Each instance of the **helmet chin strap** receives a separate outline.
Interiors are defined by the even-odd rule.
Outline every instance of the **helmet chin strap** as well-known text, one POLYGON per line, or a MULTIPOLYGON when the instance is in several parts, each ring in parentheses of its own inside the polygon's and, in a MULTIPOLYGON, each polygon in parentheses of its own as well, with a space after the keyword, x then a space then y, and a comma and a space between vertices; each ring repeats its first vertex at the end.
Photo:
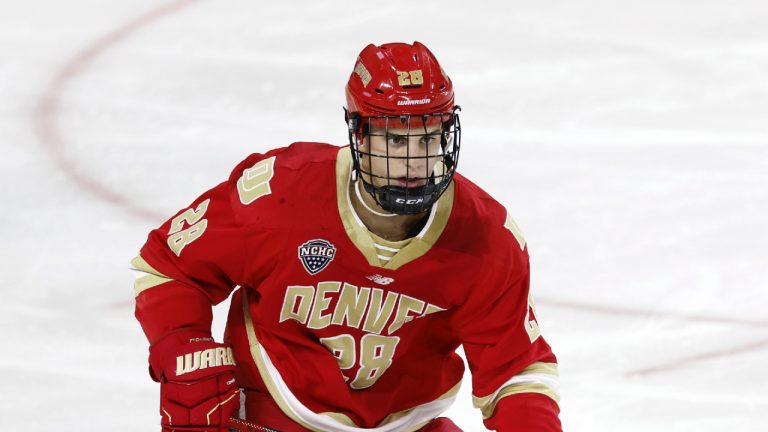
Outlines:
POLYGON ((361 204, 370 212, 378 216, 385 217, 394 217, 399 215, 392 213, 384 213, 377 211, 373 209, 366 203, 361 194, 359 185, 362 180, 358 178, 353 180, 355 184, 354 188, 355 188, 356 195, 361 204))

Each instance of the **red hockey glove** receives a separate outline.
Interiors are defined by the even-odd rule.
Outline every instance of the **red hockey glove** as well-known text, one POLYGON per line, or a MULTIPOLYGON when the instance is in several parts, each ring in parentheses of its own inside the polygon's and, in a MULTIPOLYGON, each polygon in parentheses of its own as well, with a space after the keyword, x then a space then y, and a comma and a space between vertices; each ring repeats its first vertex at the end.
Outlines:
POLYGON ((174 334, 165 338, 150 348, 150 359, 151 371, 161 384, 160 410, 163 432, 177 431, 221 432, 228 431, 227 425, 230 417, 239 407, 239 390, 235 384, 234 372, 235 366, 232 350, 228 346, 215 342, 209 337, 196 337, 190 334, 174 334))

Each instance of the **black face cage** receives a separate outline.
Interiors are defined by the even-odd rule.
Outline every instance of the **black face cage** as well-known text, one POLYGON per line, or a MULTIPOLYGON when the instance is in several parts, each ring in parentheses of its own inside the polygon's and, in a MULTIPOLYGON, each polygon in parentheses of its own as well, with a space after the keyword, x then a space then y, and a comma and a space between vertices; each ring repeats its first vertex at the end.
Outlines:
POLYGON ((404 215, 422 213, 429 210, 447 188, 452 180, 458 163, 461 139, 461 128, 458 114, 461 108, 457 105, 449 112, 418 115, 360 117, 356 112, 350 113, 345 110, 345 117, 348 127, 354 174, 353 180, 362 182, 365 189, 383 209, 391 213, 404 215), (410 137, 417 137, 426 141, 426 136, 435 137, 439 134, 440 144, 436 154, 430 154, 429 144, 422 146, 427 150, 422 154, 413 154, 410 137), (386 142, 384 153, 373 153, 369 143, 367 151, 361 148, 360 141, 367 136, 383 136, 386 142), (393 136, 406 140, 404 157, 402 149, 397 152, 390 148, 390 140, 393 136), (386 173, 373 173, 374 160, 383 158, 386 165, 386 173), (390 128, 400 128, 408 130, 406 135, 390 134, 390 128), (428 126, 432 124, 438 124, 442 127, 436 132, 428 133, 428 126), (383 126, 383 131, 371 134, 371 124, 383 126), (399 163, 405 166, 405 171, 391 169, 399 163), (411 127, 411 118, 419 118, 418 126, 411 127), (423 166, 423 169, 411 169, 412 165, 423 166))

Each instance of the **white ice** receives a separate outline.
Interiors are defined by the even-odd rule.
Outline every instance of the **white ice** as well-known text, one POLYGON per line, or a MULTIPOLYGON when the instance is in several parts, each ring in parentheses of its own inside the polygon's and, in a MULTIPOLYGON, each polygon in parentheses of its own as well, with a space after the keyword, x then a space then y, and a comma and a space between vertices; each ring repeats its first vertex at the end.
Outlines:
MULTIPOLYGON (((560 358, 562 381, 562 418, 566 431, 768 431, 768 130, 768 4, 763 0, 651 0, 372 2, 149 1, 31 0, 0 3, 0 270, 2 293, 0 304, 0 431, 158 431, 158 389, 146 373, 147 344, 132 311, 132 276, 127 269, 148 231, 222 178, 247 154, 305 139, 345 144, 343 88, 357 53, 367 43, 420 40, 430 45, 455 83, 464 133, 460 170, 507 205, 527 236, 541 328, 560 358), (164 14, 145 15, 169 5, 164 14)), ((483 431, 480 414, 471 407, 469 379, 449 414, 465 431, 483 431)), ((217 308, 216 334, 222 333, 224 306, 217 308)))

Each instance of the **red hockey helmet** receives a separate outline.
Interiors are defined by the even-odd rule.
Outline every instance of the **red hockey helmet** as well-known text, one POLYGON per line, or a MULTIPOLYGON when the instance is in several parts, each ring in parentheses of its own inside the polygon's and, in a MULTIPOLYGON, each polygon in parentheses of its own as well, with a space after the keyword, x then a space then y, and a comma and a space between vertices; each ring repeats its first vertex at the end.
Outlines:
POLYGON ((452 181, 458 160, 460 144, 459 107, 454 105, 454 94, 452 82, 428 48, 419 42, 411 43, 390 43, 379 46, 370 44, 360 53, 347 83, 345 112, 353 158, 353 168, 366 189, 385 210, 399 214, 415 214, 429 210, 452 181), (438 154, 422 156, 392 157, 388 147, 385 154, 375 154, 360 148, 360 142, 367 136, 371 136, 372 126, 384 130, 379 135, 389 137, 389 131, 394 128, 406 129, 408 136, 427 136, 427 126, 440 125, 441 146, 438 154), (385 174, 373 173, 371 159, 385 157, 389 160, 423 158, 433 161, 438 157, 441 163, 435 168, 424 172, 407 174, 405 179, 390 178, 389 164, 385 174), (361 159, 367 157, 367 168, 361 159), (374 183, 373 178, 380 179, 374 183))
POLYGON ((451 81, 442 69, 434 55, 421 43, 415 41, 412 45, 401 43, 391 43, 378 46, 370 44, 360 54, 346 87, 347 111, 356 112, 362 117, 389 115, 407 115, 452 112, 454 105, 454 93, 451 81))

